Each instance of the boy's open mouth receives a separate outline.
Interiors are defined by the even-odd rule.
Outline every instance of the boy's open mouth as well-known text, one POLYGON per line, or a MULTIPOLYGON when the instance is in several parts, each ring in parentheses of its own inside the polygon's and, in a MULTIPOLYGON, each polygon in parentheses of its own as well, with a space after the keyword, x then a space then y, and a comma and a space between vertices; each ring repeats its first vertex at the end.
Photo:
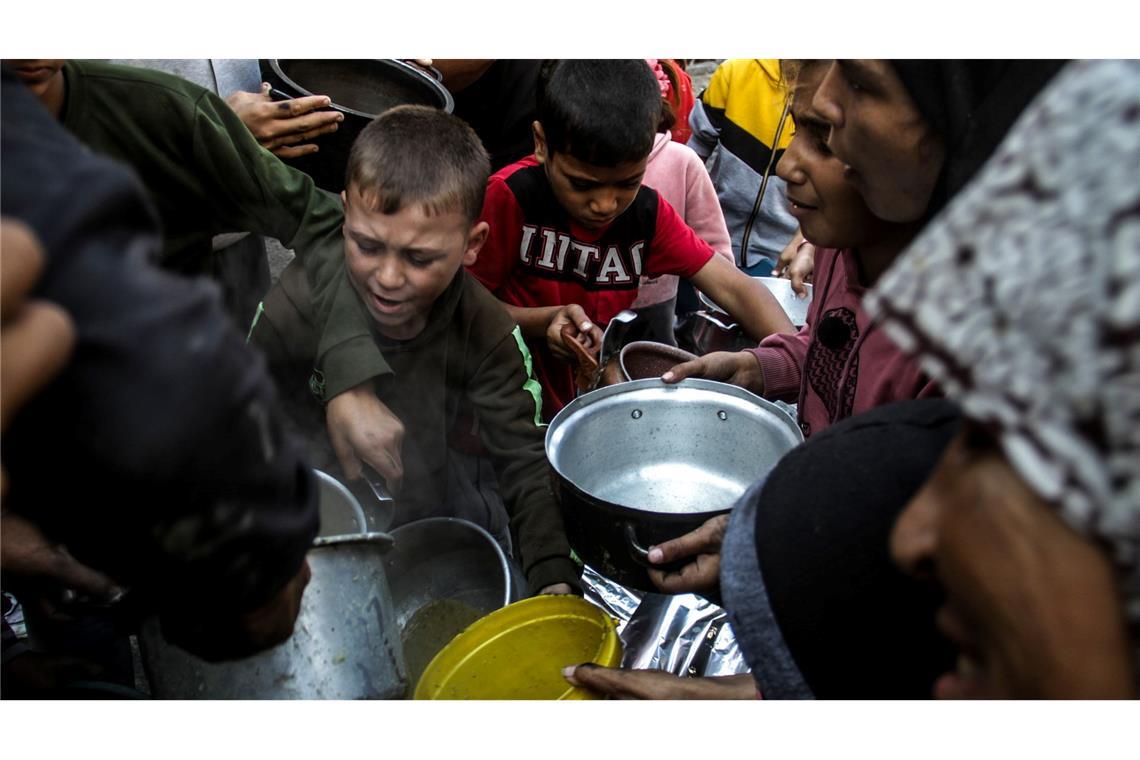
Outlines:
POLYGON ((376 294, 370 291, 370 295, 374 303, 380 311, 387 312, 393 312, 399 310, 402 306, 403 302, 399 300, 389 299, 376 294))

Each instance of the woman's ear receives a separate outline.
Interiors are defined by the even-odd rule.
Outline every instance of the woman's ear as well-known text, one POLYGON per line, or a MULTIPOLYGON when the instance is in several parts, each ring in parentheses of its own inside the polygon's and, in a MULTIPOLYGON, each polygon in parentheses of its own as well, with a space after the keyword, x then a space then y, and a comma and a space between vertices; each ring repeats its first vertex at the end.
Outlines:
POLYGON ((485 243, 489 235, 489 224, 484 221, 476 223, 471 229, 461 263, 466 267, 474 264, 482 247, 485 243))
POLYGON ((540 164, 544 163, 546 159, 547 147, 544 132, 541 123, 537 120, 532 123, 532 130, 534 138, 535 149, 534 152, 536 159, 540 164))

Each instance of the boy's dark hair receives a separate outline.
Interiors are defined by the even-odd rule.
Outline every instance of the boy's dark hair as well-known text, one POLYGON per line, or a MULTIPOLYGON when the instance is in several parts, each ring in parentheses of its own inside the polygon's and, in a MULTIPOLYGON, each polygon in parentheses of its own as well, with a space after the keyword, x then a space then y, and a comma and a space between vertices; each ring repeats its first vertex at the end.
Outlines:
POLYGON ((488 155, 477 135, 462 119, 436 108, 416 105, 404 105, 387 110, 361 131, 351 148, 346 173, 346 187, 359 193, 372 210, 390 215, 411 204, 422 204, 429 216, 458 210, 473 223, 480 215, 490 168, 488 155))
POLYGON ((657 127, 662 115, 662 98, 656 78, 644 59, 620 60, 586 60, 571 59, 544 62, 538 90, 538 115, 550 153, 566 153, 585 163, 606 167, 644 159, 651 151, 657 127))

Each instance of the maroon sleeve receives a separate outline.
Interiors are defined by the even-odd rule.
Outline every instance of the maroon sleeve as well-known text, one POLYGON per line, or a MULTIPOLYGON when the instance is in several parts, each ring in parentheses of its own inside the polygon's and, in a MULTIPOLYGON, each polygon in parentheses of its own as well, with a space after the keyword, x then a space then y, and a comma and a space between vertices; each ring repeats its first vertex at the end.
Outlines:
POLYGON ((811 325, 806 325, 794 334, 774 334, 767 337, 755 348, 749 350, 757 359, 761 368, 764 385, 763 397, 793 402, 798 398, 801 384, 802 372, 811 338, 811 325))
POLYGON ((713 249, 698 236, 683 220, 666 200, 659 195, 656 229, 649 257, 643 274, 652 277, 668 274, 689 278, 701 270, 714 254, 713 249))
POLYGON ((474 263, 467 270, 493 294, 500 295, 504 286, 510 281, 511 273, 517 260, 523 220, 523 212, 514 195, 502 177, 496 175, 489 178, 482 212, 479 221, 487 222, 490 228, 488 238, 474 263))

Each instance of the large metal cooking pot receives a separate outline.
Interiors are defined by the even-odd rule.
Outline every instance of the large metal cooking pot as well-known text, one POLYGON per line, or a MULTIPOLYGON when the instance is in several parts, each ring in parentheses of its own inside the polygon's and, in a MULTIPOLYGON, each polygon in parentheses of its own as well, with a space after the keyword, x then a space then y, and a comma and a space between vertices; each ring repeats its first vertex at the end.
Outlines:
POLYGON ((413 688, 431 659, 456 635, 476 620, 523 597, 525 582, 519 569, 512 563, 489 532, 473 523, 458 518, 434 517, 408 523, 392 531, 396 546, 385 557, 386 574, 391 580, 392 596, 409 678, 409 691, 413 688))
POLYGON ((356 137, 376 116, 397 105, 412 104, 433 106, 451 112, 454 106, 452 96, 437 78, 412 65, 393 59, 265 59, 260 61, 262 79, 272 85, 271 97, 277 101, 316 94, 328 96, 332 102, 330 109, 342 112, 344 117, 337 130, 312 140, 319 146, 319 152, 285 161, 312 177, 318 186, 335 193, 344 189, 345 172, 350 149, 356 137))
MULTIPOLYGON (((383 552, 391 547, 393 538, 385 533, 366 533, 364 513, 349 492, 324 473, 319 472, 322 526, 353 527, 352 534, 319 536, 307 556, 313 576, 305 591, 292 637, 277 647, 242 660, 210 664, 164 641, 156 618, 145 620, 140 631, 140 648, 153 695, 159 698, 188 699, 385 699, 403 697, 408 679, 401 651, 391 594, 384 569, 383 552)), ((200 614, 210 615, 207 607, 200 614)))
POLYGON ((702 525, 709 517, 729 511, 737 498, 804 438, 794 420, 774 404, 738 387, 702 379, 688 379, 670 386, 655 378, 619 383, 578 397, 558 413, 547 428, 546 451, 555 476, 568 539, 579 556, 604 575, 624 585, 643 590, 655 590, 644 568, 648 566, 648 547, 679 536, 702 525))

